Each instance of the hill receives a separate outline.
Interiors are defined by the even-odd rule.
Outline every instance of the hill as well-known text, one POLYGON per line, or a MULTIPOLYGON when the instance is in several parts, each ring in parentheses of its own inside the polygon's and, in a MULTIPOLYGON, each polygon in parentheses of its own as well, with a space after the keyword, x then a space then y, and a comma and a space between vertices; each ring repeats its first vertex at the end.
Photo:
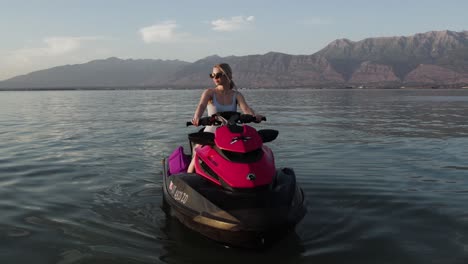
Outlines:
POLYGON ((212 84, 207 75, 214 64, 224 62, 231 64, 234 72, 234 79, 239 87, 329 87, 333 88, 350 87, 399 87, 403 86, 422 87, 460 87, 468 85, 468 31, 459 32, 447 31, 431 31, 410 36, 370 38, 355 42, 347 39, 339 39, 332 42, 321 50, 311 55, 292 55, 274 52, 258 55, 220 57, 216 55, 210 56, 191 63, 177 60, 139 60, 111 58, 81 64, 60 66, 19 76, 0 82, 0 88, 18 89, 23 88, 61 88, 78 87, 82 88, 125 87, 135 88, 150 87, 176 87, 187 88, 208 86, 212 84))

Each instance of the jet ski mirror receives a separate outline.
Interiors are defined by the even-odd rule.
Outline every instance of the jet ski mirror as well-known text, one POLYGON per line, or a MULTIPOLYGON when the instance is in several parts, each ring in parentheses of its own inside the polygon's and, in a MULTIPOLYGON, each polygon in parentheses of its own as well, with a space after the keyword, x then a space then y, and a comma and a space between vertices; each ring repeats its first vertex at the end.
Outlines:
POLYGON ((195 132, 197 133, 192 133, 188 135, 189 140, 194 143, 202 145, 213 145, 215 144, 214 139, 214 134, 209 132, 195 132))
POLYGON ((261 138, 264 144, 265 143, 270 142, 276 139, 279 133, 277 130, 269 129, 262 129, 257 131, 261 138))

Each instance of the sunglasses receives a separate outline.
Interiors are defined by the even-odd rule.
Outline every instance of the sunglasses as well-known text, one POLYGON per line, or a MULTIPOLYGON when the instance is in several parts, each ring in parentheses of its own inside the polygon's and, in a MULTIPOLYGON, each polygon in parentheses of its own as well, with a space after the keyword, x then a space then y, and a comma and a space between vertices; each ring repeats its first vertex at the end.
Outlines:
POLYGON ((221 72, 217 72, 219 73, 213 73, 209 74, 210 78, 213 78, 211 79, 215 78, 217 79, 225 75, 221 72))

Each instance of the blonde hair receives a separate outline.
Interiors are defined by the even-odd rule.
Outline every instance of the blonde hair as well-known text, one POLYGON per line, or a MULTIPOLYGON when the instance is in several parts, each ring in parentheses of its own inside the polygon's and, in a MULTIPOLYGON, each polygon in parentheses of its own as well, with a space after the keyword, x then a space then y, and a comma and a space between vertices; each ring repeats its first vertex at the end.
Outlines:
POLYGON ((233 80, 232 79, 232 70, 229 64, 225 63, 221 63, 219 64, 214 65, 214 67, 220 70, 227 78, 230 84, 230 88, 233 89, 237 88, 233 80))

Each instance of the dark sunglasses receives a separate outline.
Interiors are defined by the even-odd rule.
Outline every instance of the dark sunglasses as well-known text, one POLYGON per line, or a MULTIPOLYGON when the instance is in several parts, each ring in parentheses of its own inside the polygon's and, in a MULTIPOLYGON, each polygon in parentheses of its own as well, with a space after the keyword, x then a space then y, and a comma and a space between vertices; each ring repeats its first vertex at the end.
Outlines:
POLYGON ((221 72, 220 72, 216 73, 217 74, 213 73, 209 74, 210 78, 213 78, 211 79, 215 78, 217 79, 225 75, 221 72))

